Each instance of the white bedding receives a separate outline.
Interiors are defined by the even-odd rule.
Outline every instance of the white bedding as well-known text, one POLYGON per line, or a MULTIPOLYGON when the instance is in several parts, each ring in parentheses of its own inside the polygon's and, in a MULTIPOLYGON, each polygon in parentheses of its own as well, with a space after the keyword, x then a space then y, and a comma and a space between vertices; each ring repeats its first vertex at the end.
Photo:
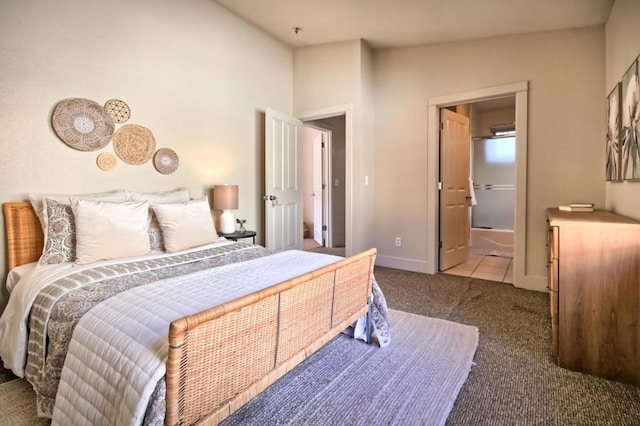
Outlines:
POLYGON ((206 249, 215 246, 231 244, 228 240, 222 239, 215 243, 175 253, 155 253, 136 258, 127 258, 81 265, 70 262, 60 264, 35 267, 28 271, 20 270, 20 280, 13 286, 8 303, 0 319, 0 354, 5 368, 11 369, 16 376, 24 378, 24 368, 26 364, 28 335, 28 318, 31 307, 40 290, 50 283, 73 273, 89 269, 97 266, 124 263, 136 259, 147 259, 164 257, 206 249))
POLYGON ((18 266, 10 270, 7 277, 5 287, 10 295, 15 286, 20 280, 24 276, 34 270, 37 266, 39 262, 32 262, 22 265, 18 266))
POLYGON ((231 300, 335 262, 340 261, 341 257, 298 251, 286 251, 269 256, 163 280, 128 290, 110 298, 92 308, 76 325, 63 370, 55 405, 52 424, 114 424, 125 425, 141 423, 150 396, 158 381, 165 373, 168 327, 173 320, 231 300))

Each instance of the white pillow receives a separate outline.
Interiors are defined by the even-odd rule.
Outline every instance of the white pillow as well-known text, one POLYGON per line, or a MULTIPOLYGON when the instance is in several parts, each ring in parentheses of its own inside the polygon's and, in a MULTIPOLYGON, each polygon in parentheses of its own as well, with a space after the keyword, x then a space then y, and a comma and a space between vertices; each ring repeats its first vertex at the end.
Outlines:
POLYGON ((159 192, 152 192, 148 193, 140 192, 126 191, 127 197, 127 201, 150 201, 151 203, 158 204, 175 203, 186 202, 190 200, 189 190, 186 188, 182 188, 174 190, 159 192))
POLYGON ((88 194, 70 195, 72 194, 28 194, 28 197, 36 214, 40 221, 43 232, 46 232, 47 220, 47 215, 44 214, 43 197, 47 197, 62 204, 69 205, 71 204, 70 198, 73 197, 79 199, 97 201, 120 202, 128 201, 126 191, 120 190, 111 192, 88 194))
MULTIPOLYGON (((150 203, 159 204, 173 203, 188 202, 190 199, 189 190, 186 188, 182 188, 170 191, 146 193, 126 191, 128 201, 149 201, 150 203)), ((149 226, 148 230, 151 248, 152 251, 159 252, 165 251, 164 242, 160 226, 151 208, 149 211, 149 226)))
POLYGON ((120 203, 102 202, 96 202, 72 198, 71 205, 75 219, 76 235, 76 263, 83 264, 104 260, 145 255, 150 252, 150 245, 148 233, 148 217, 149 203, 145 201, 120 203))
POLYGON ((200 199, 184 203, 166 204, 152 204, 152 208, 158 220, 163 235, 165 250, 168 252, 173 252, 199 246, 217 241, 218 237, 213 220, 207 198, 205 197, 200 199))

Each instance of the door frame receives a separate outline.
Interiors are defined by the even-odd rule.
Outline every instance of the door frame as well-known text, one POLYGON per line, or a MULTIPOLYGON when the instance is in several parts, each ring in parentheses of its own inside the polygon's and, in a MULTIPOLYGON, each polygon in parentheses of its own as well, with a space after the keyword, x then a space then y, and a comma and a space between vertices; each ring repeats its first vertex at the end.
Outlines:
POLYGON ((515 185, 514 250, 514 286, 533 289, 539 289, 539 277, 526 277, 526 264, 527 184, 528 80, 516 83, 436 97, 429 99, 428 104, 427 166, 428 174, 427 198, 427 273, 438 273, 439 213, 438 191, 439 179, 439 108, 460 104, 469 103, 507 96, 515 96, 516 146, 515 185))
POLYGON ((294 116, 303 122, 315 120, 343 115, 345 116, 345 256, 352 256, 353 244, 353 190, 353 167, 354 163, 353 144, 353 104, 345 104, 313 110, 306 111, 294 114, 294 116))

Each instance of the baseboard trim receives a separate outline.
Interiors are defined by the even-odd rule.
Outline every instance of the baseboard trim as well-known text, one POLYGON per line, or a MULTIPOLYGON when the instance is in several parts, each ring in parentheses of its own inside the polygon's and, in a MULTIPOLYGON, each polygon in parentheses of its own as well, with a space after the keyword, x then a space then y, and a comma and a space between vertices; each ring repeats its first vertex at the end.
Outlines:
MULTIPOLYGON (((381 255, 376 256, 376 266, 387 267, 402 270, 429 274, 433 274, 432 270, 428 262, 422 260, 412 259, 381 255)), ((546 276, 525 275, 519 279, 515 276, 514 286, 521 289, 543 292, 548 292, 546 276)))
POLYGON ((390 256, 386 256, 378 254, 376 258, 375 264, 378 266, 386 267, 403 270, 414 272, 426 273, 429 274, 431 270, 429 263, 423 260, 401 258, 397 257, 390 256))
POLYGON ((548 292, 547 284, 547 279, 545 276, 541 276, 526 275, 520 279, 515 276, 514 286, 518 288, 542 292, 548 292))

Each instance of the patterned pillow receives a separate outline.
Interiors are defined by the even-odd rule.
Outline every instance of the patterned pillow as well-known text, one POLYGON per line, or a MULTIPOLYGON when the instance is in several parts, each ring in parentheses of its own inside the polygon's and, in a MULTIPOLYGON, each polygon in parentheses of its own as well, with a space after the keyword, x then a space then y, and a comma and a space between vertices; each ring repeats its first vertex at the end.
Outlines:
POLYGON ((74 217, 71 206, 60 203, 52 199, 45 197, 43 199, 43 210, 47 217, 43 252, 37 265, 49 265, 75 261, 76 257, 76 246, 75 223, 74 217))
POLYGON ((165 251, 164 241, 160 225, 155 214, 150 209, 151 222, 150 222, 148 231, 150 242, 150 249, 153 251, 165 251))

